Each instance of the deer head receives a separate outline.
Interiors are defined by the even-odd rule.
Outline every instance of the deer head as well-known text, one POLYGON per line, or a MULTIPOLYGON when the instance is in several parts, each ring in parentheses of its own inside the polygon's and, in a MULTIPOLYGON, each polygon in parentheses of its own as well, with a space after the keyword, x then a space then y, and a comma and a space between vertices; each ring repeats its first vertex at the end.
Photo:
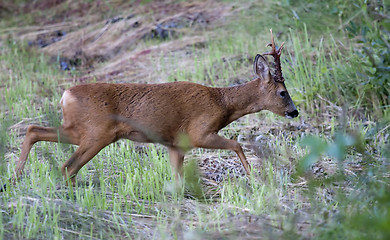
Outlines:
POLYGON ((294 118, 298 116, 298 112, 288 92, 284 83, 284 78, 282 74, 281 63, 280 58, 284 43, 277 49, 272 32, 271 28, 271 43, 267 45, 272 47, 271 51, 264 53, 263 55, 257 54, 255 58, 254 65, 254 71, 260 80, 261 84, 261 93, 267 96, 262 99, 264 108, 276 114, 290 118, 294 118), (272 75, 267 61, 264 55, 271 55, 274 59, 275 70, 272 75))

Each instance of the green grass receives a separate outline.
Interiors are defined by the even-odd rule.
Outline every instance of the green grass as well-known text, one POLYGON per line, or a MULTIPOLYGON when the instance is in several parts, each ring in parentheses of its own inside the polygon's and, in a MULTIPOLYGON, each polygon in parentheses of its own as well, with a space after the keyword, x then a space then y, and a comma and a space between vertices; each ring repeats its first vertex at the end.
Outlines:
MULTIPOLYGON (((211 86, 228 86, 253 79, 252 58, 260 51, 265 51, 265 45, 269 40, 269 28, 282 33, 277 42, 286 42, 282 65, 287 87, 301 113, 300 119, 290 121, 266 112, 247 116, 228 126, 220 135, 234 139, 241 139, 246 155, 254 161, 253 173, 250 178, 237 177, 232 173, 221 182, 210 186, 198 180, 203 171, 196 168, 203 159, 209 158, 222 169, 232 159, 239 161, 234 153, 226 151, 194 150, 186 156, 186 189, 176 189, 166 149, 158 145, 140 145, 125 141, 120 141, 105 148, 78 173, 76 187, 66 186, 58 168, 73 153, 76 147, 51 143, 37 143, 32 150, 26 165, 24 177, 0 196, 0 239, 22 238, 27 239, 43 238, 58 239, 118 239, 122 238, 163 239, 234 239, 238 238, 291 239, 385 239, 389 237, 389 141, 389 107, 376 99, 378 91, 362 83, 359 73, 366 70, 356 50, 361 45, 346 37, 346 25, 364 11, 356 7, 363 2, 353 1, 350 9, 345 2, 334 0, 333 4, 310 1, 294 3, 287 1, 276 3, 269 1, 263 3, 247 2, 252 5, 227 21, 224 26, 204 32, 207 42, 202 46, 192 46, 190 60, 174 54, 158 59, 159 71, 166 81, 189 80, 211 86), (174 71, 169 67, 178 65, 183 61, 190 62, 189 67, 174 71)), ((59 81, 68 77, 67 72, 62 72, 43 54, 19 42, 2 40, 0 47, 0 150, 1 172, 0 183, 7 183, 14 170, 19 155, 25 127, 30 124, 58 126, 61 122, 58 104, 63 90, 74 83, 59 81)), ((15 16, 9 23, 24 22, 20 16, 15 16)))

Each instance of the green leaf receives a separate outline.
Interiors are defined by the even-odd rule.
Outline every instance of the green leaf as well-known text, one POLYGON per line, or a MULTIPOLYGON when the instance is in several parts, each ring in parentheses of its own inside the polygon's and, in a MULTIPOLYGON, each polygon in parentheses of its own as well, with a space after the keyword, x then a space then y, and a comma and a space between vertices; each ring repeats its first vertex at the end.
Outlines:
POLYGON ((312 136, 310 136, 305 138, 301 141, 301 145, 309 147, 309 153, 306 155, 299 161, 298 166, 298 170, 300 173, 305 172, 309 169, 311 165, 318 161, 318 160, 320 156, 326 149, 328 145, 325 140, 312 136))

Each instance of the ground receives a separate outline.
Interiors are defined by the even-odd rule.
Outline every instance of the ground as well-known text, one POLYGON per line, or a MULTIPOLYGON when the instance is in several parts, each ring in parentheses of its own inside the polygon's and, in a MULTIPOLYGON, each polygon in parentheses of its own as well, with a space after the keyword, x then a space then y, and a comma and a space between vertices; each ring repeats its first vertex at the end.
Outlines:
POLYGON ((1 195, 0 234, 3 238, 52 238, 227 239, 317 238, 384 239, 389 236, 389 138, 388 79, 380 66, 387 64, 388 37, 381 26, 388 26, 388 6, 380 1, 364 3, 355 1, 320 3, 305 1, 301 3, 258 1, 95 1, 49 0, 28 2, 20 0, 13 3, 0 3, 0 16, 5 19, 0 25, 0 72, 1 114, 0 137, 1 181, 11 187, 1 195), (239 142, 253 168, 253 175, 247 178, 235 152, 197 149, 187 153, 185 162, 186 187, 178 191, 175 187, 166 150, 163 146, 120 141, 106 148, 79 172, 76 188, 65 184, 58 169, 76 148, 72 146, 38 142, 32 150, 22 179, 13 185, 8 183, 20 153, 20 148, 28 125, 58 126, 61 122, 61 111, 58 104, 64 90, 71 86, 90 82, 141 83, 157 83, 179 81, 190 81, 213 87, 225 87, 244 83, 254 78, 252 66, 254 56, 267 50, 270 27, 274 32, 277 43, 286 42, 281 63, 287 87, 300 112, 298 119, 289 120, 264 112, 245 116, 223 129, 220 134, 239 142), (372 17, 378 25, 365 25, 367 34, 357 31, 372 17), (368 45, 385 47, 371 49, 368 45))

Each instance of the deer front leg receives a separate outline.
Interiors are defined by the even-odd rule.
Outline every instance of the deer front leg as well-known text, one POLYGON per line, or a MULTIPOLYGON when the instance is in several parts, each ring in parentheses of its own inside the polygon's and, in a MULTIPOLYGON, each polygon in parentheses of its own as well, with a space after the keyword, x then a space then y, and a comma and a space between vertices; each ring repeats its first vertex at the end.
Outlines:
POLYGON ((172 147, 168 147, 168 149, 171 165, 173 170, 174 170, 176 178, 176 183, 179 184, 180 184, 180 182, 183 177, 183 169, 184 155, 183 151, 177 148, 172 147))
POLYGON ((250 175, 250 167, 242 150, 242 148, 238 142, 222 137, 215 133, 213 133, 208 135, 193 143, 196 147, 206 148, 213 149, 226 149, 235 151, 238 156, 239 157, 248 176, 250 175))

